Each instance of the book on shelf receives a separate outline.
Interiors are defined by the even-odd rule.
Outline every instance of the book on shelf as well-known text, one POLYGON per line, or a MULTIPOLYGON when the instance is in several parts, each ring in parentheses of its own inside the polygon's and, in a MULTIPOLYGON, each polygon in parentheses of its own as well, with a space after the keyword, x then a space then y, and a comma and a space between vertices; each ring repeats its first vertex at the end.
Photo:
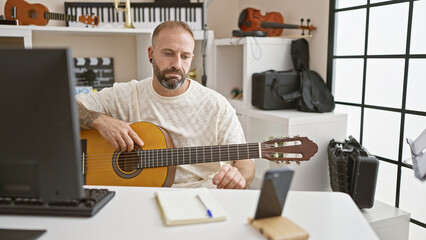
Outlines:
POLYGON ((158 191, 154 194, 163 222, 167 226, 200 223, 226 220, 227 214, 222 207, 211 194, 207 188, 196 188, 194 189, 182 189, 158 191))

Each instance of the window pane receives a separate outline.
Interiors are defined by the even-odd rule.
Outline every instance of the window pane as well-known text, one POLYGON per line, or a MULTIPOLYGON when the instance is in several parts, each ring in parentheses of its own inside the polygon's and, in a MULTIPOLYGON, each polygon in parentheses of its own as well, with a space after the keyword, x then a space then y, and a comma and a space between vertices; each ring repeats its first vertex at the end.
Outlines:
POLYGON ((401 108, 402 104, 402 94, 404 75, 404 59, 368 59, 367 62, 366 88, 365 103, 369 105, 385 106, 388 107, 401 108))
POLYGON ((425 54, 426 52, 426 44, 424 44, 426 41, 426 33, 424 24, 426 23, 426 1, 422 0, 424 1, 415 1, 414 3, 413 14, 412 27, 411 40, 410 53, 413 54, 425 54))
POLYGON ((426 59, 411 59, 409 62, 408 81, 407 90, 407 94, 406 109, 426 112, 426 83, 425 79, 426 73, 426 59))
POLYGON ((426 228, 424 228, 415 224, 411 223, 410 222, 409 229, 409 236, 410 240, 422 240, 426 239, 426 228))
POLYGON ((337 103, 334 112, 348 113, 347 128, 347 132, 346 136, 352 135, 353 137, 359 141, 360 137, 359 138, 360 132, 360 126, 361 112, 361 108, 359 107, 350 106, 338 104, 337 103))
POLYGON ((370 0, 370 4, 382 2, 390 1, 392 0, 370 0))
MULTIPOLYGON (((409 146, 405 139, 409 138, 410 139, 414 141, 426 128, 426 116, 422 116, 416 115, 407 114, 405 117, 404 139, 403 150, 403 154, 402 158, 404 161, 407 160, 411 159, 411 151, 409 146)), ((412 164, 412 161, 407 163, 412 164)))
POLYGON ((346 55, 364 55, 365 37, 366 15, 366 9, 358 9, 360 10, 347 11, 336 13, 336 32, 335 51, 335 55, 339 56, 346 55))
POLYGON ((368 55, 381 54, 404 54, 406 50, 406 46, 408 14, 408 3, 402 3, 398 4, 395 4, 370 8, 369 28, 368 47, 368 55))
POLYGON ((388 163, 386 162, 380 161, 378 175, 376 188, 375 199, 388 204, 395 207, 396 184, 397 172, 397 165, 388 163))
POLYGON ((338 101, 356 103, 361 103, 362 97, 363 66, 363 59, 335 59, 334 77, 333 81, 334 85, 333 89, 335 100, 338 101))
POLYGON ((366 148, 371 154, 395 160, 397 160, 398 154, 399 144, 400 122, 401 114, 393 112, 378 110, 370 109, 366 108, 364 114, 363 146, 367 147, 366 148))
POLYGON ((349 7, 364 5, 368 2, 365 0, 336 0, 336 9, 344 8, 349 7))
POLYGON ((422 222, 426 222, 426 206, 425 202, 426 196, 426 188, 423 182, 415 178, 413 170, 404 167, 402 170, 401 184, 400 197, 400 208, 407 211, 411 213, 411 218, 415 219, 422 222))

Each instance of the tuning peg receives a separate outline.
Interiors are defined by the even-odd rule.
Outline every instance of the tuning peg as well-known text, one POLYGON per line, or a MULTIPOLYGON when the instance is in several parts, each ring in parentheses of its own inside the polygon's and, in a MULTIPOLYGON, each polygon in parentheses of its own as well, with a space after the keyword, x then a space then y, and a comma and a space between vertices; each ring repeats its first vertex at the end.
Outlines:
POLYGON ((280 160, 278 161, 277 162, 278 165, 282 165, 283 161, 280 160))
POLYGON ((298 165, 301 165, 301 162, 300 161, 296 161, 297 166, 298 165))
POLYGON ((302 28, 302 34, 300 35, 305 35, 304 32, 303 24, 304 20, 302 17, 300 20, 301 22, 300 26, 301 24, 302 28))
POLYGON ((307 23, 308 35, 312 34, 311 33, 311 31, 309 27, 310 21, 309 17, 307 20, 307 23))
POLYGON ((289 165, 290 165, 290 161, 286 161, 286 164, 289 165))

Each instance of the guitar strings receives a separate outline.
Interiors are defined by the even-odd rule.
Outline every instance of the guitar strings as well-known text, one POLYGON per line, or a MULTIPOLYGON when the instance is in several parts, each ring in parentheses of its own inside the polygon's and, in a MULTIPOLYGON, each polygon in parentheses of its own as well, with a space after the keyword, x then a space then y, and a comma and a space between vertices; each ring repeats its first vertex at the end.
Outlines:
MULTIPOLYGON (((131 158, 127 157, 124 164, 121 164, 121 167, 126 168, 126 166, 132 169, 132 171, 125 171, 130 173, 139 168, 140 167, 134 167, 141 163, 142 167, 142 169, 161 167, 165 167, 173 165, 184 165, 189 164, 192 162, 186 162, 185 158, 180 161, 176 161, 176 164, 164 164, 164 159, 147 158, 142 160, 142 164, 139 158, 131 158)), ((98 160, 93 160, 89 158, 84 161, 86 162, 85 167, 85 172, 93 172, 112 171, 111 165, 113 160, 110 158, 98 158, 98 160)), ((211 161, 205 161, 205 158, 203 161, 193 162, 191 164, 200 163, 206 163, 223 161, 236 160, 241 159, 234 153, 230 154, 228 159, 222 159, 216 155, 209 160, 211 161)), ((300 160, 299 157, 293 157, 291 158, 286 158, 283 160, 300 160)), ((190 157, 186 157, 186 159, 190 159, 190 157)), ((252 148, 256 151, 257 149, 252 148)))
MULTIPOLYGON (((236 147, 237 152, 238 151, 244 151, 243 149, 244 147, 253 148, 258 148, 258 143, 250 143, 246 144, 238 144, 224 145, 204 146, 190 147, 172 148, 150 149, 146 149, 128 152, 119 152, 122 153, 132 153, 143 152, 141 153, 152 151, 175 151, 173 150, 179 151, 180 148, 184 153, 188 151, 193 152, 194 150, 196 153, 198 148, 202 151, 206 151, 206 149, 210 148, 214 150, 215 151, 223 151, 229 148, 229 150, 233 150, 234 151, 236 147)), ((110 155, 114 153, 103 153, 99 154, 84 154, 84 156, 112 156, 110 155)))
MULTIPOLYGON (((137 155, 138 153, 149 154, 153 152, 159 152, 157 151, 168 152, 172 152, 176 151, 176 155, 177 154, 187 155, 188 152, 192 155, 196 154, 198 151, 205 152, 209 152, 209 148, 211 153, 213 156, 213 150, 216 154, 217 151, 221 152, 228 151, 234 151, 236 150, 240 152, 247 151, 244 148, 258 149, 258 145, 249 144, 245 145, 245 143, 243 146, 231 145, 228 146, 230 147, 223 147, 227 145, 222 145, 199 147, 192 147, 174 148, 152 149, 142 150, 127 152, 120 152, 120 154, 128 154, 137 155)), ((114 153, 105 153, 100 154, 82 154, 81 156, 97 158, 102 158, 105 156, 110 156, 114 153)))
MULTIPOLYGON (((244 147, 230 146, 228 155, 228 159, 221 159, 224 154, 211 154, 209 160, 198 158, 199 160, 195 162, 191 162, 190 159, 193 157, 197 158, 198 154, 193 151, 189 152, 189 155, 183 154, 182 150, 182 155, 178 154, 175 156, 180 157, 186 157, 175 161, 177 163, 172 165, 184 165, 188 164, 216 162, 222 161, 233 160, 239 160, 239 153, 233 152, 229 152, 235 150, 235 148, 241 151, 246 151, 258 154, 258 146, 251 145, 244 145, 244 147)), ((149 168, 160 167, 164 166, 164 162, 164 161, 169 162, 166 154, 166 160, 162 157, 158 159, 158 152, 166 150, 173 151, 177 148, 170 148, 168 149, 160 149, 144 150, 147 151, 157 151, 157 156, 155 153, 150 155, 156 155, 154 156, 142 157, 142 160, 139 155, 138 157, 136 152, 129 152, 128 155, 134 155, 137 157, 125 157, 125 165, 132 165, 137 166, 140 162, 143 167, 141 168, 149 168)), ((90 171, 90 172, 107 171, 105 170, 111 171, 112 157, 105 158, 99 156, 104 156, 106 155, 111 156, 111 154, 88 154, 84 156, 87 158, 80 161, 85 162, 85 172, 90 171), (95 155, 97 157, 90 157, 95 155)), ((249 159, 251 155, 247 155, 249 159)), ((183 148, 186 149, 191 149, 189 148, 183 148)), ((171 164, 166 164, 166 166, 171 164)), ((202 156, 205 157, 205 154, 202 156)))
MULTIPOLYGON (((173 158, 173 156, 182 157, 192 158, 193 157, 197 158, 197 156, 210 156, 210 158, 219 157, 223 156, 225 153, 210 153, 201 155, 193 151, 189 152, 190 153, 183 151, 179 152, 172 148, 167 149, 156 149, 141 151, 143 153, 147 153, 140 156, 137 152, 120 152, 125 154, 126 160, 130 160, 134 159, 137 160, 142 159, 147 157, 151 159, 153 158, 160 159, 160 160, 166 158, 166 159, 170 156, 173 158), (171 151, 170 155, 166 153, 171 151), (149 156, 151 155, 157 155, 155 156, 149 156), (157 156, 160 154, 162 156, 157 156), (162 153, 166 152, 165 154, 162 153)), ((98 160, 102 161, 106 159, 110 159, 112 154, 85 154, 83 155, 87 159, 94 161, 98 161, 98 160)), ((258 155, 258 148, 254 146, 246 149, 237 149, 241 152, 245 151, 249 151, 253 154, 258 155)), ((237 156, 240 154, 233 151, 236 150, 230 148, 228 155, 237 156)))

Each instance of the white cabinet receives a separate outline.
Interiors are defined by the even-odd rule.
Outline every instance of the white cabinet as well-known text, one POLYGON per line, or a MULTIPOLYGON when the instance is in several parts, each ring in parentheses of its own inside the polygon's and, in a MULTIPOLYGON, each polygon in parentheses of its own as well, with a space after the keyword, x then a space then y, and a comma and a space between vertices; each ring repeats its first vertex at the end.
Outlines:
MULTIPOLYGON (((264 111, 253 108, 247 108, 237 107, 236 109, 239 114, 245 117, 245 134, 248 142, 256 142, 266 140, 271 136, 277 137, 288 136, 306 136, 318 145, 318 152, 308 162, 303 162, 299 165, 293 163, 289 165, 295 170, 291 190, 316 191, 326 191, 330 190, 330 184, 328 166, 328 160, 327 147, 331 139, 335 139, 341 141, 345 138, 347 125, 347 114, 333 112, 329 113, 308 113, 295 110, 284 110, 264 111)), ((286 167, 286 164, 279 165, 274 162, 261 159, 256 159, 256 181, 254 187, 258 187, 265 171, 272 168, 286 167)))
MULTIPOLYGON (((147 49, 151 42, 151 38, 152 30, 142 29, 119 29, 87 28, 60 27, 38 26, 14 26, 0 25, 0 46, 9 45, 14 45, 9 43, 8 39, 22 45, 26 48, 71 48, 74 57, 114 57, 114 63, 115 79, 119 82, 128 81, 134 79, 142 79, 152 75, 152 66, 149 62, 147 54, 147 49)), ((195 52, 194 50, 195 57, 191 69, 196 69, 196 80, 201 82, 202 70, 202 55, 201 51, 204 35, 204 31, 194 31, 194 37, 196 41, 195 52)), ((213 31, 208 31, 206 48, 207 52, 206 71, 208 78, 208 84, 211 84, 213 77, 213 31)))
POLYGON ((382 240, 409 240, 409 235, 410 213, 398 208, 396 208, 385 203, 379 201, 375 201, 374 206, 370 209, 366 209, 360 210, 378 236, 382 240))
MULTIPOLYGON (((235 108, 243 128, 248 142, 256 142, 267 140, 272 136, 305 136, 314 141, 319 147, 317 154, 310 160, 299 165, 291 164, 295 171, 291 190, 308 190, 313 191, 330 190, 328 166, 327 146, 331 139, 342 141, 346 138, 347 118, 346 114, 334 112, 328 113, 311 113, 301 112, 294 109, 288 110, 271 110, 265 111, 251 106, 251 77, 253 73, 272 69, 280 71, 292 69, 292 65, 290 52, 292 39, 280 38, 250 38, 215 39, 214 54, 215 58, 214 71, 215 76, 213 88, 227 98, 235 108), (231 99, 231 92, 233 88, 243 89, 243 99, 231 99)), ((256 177, 251 188, 259 188, 265 171, 272 168, 285 167, 263 159, 256 159, 256 177)))

